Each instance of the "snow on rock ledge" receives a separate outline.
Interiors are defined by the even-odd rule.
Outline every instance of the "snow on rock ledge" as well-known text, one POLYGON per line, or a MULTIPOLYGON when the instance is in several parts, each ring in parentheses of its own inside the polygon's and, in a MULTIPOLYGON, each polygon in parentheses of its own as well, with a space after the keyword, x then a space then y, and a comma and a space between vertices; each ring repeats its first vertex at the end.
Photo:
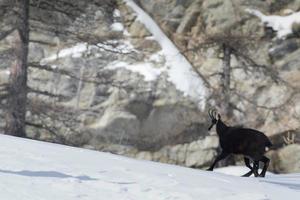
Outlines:
POLYGON ((293 33, 292 28, 293 24, 296 23, 300 23, 300 12, 298 12, 291 14, 287 16, 270 15, 270 16, 265 15, 259 11, 254 9, 246 9, 246 12, 256 16, 261 19, 261 21, 266 25, 264 26, 272 28, 275 31, 277 32, 277 38, 284 39, 289 35, 293 33))
POLYGON ((205 104, 205 97, 207 92, 207 88, 204 85, 203 81, 196 73, 191 65, 188 61, 180 52, 177 48, 172 42, 163 32, 153 19, 131 0, 124 0, 125 3, 137 14, 137 18, 148 30, 153 36, 153 37, 160 45, 162 49, 162 53, 166 59, 166 70, 168 74, 168 81, 172 82, 176 87, 180 91, 191 98, 198 103, 199 108, 204 108, 205 104))
POLYGON ((147 81, 155 81, 158 77, 163 71, 163 69, 156 69, 153 65, 152 63, 147 63, 131 64, 131 65, 125 62, 120 61, 115 62, 111 63, 111 66, 108 66, 107 69, 114 70, 120 68, 124 68, 133 72, 139 73, 140 74, 144 76, 144 80, 147 81))

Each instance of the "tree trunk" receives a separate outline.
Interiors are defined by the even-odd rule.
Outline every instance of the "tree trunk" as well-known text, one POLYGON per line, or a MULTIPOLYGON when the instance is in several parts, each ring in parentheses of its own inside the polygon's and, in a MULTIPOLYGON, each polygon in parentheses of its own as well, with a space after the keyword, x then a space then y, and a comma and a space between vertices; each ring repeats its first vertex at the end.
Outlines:
POLYGON ((228 118, 232 116, 232 111, 230 107, 230 86, 231 62, 231 57, 232 51, 231 47, 225 44, 222 45, 223 51, 223 70, 221 84, 222 94, 223 92, 222 106, 221 106, 224 113, 228 118))
POLYGON ((14 51, 14 61, 10 69, 9 97, 8 98, 7 103, 6 122, 5 133, 11 135, 22 137, 26 137, 25 128, 26 109, 27 99, 27 59, 28 55, 29 33, 29 26, 28 22, 29 14, 29 0, 17 0, 15 4, 16 4, 17 18, 15 27, 17 28, 13 33, 13 38, 12 47, 14 51))

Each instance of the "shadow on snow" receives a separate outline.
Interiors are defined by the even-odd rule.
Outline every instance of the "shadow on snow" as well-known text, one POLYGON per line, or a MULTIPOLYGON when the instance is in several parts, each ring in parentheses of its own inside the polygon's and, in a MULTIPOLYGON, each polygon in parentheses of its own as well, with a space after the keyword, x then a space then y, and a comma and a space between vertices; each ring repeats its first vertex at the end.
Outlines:
POLYGON ((300 184, 298 183, 289 183, 281 182, 266 180, 261 180, 261 182, 264 182, 274 184, 279 185, 290 188, 291 189, 296 190, 300 190, 300 184))
POLYGON ((60 179, 68 178, 72 178, 77 179, 81 181, 94 181, 99 179, 92 178, 88 176, 84 175, 80 176, 74 176, 66 174, 60 172, 52 171, 31 171, 27 170, 17 171, 4 170, 0 170, 0 173, 3 173, 16 175, 32 177, 40 177, 57 178, 62 178, 60 179))

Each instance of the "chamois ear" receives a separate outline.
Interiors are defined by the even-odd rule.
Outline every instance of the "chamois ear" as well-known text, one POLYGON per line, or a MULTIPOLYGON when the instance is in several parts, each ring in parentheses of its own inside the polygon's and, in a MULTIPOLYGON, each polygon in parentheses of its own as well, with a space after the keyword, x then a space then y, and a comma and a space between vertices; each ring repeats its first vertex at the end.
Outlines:
POLYGON ((219 113, 218 115, 218 120, 222 119, 221 118, 221 115, 219 113))

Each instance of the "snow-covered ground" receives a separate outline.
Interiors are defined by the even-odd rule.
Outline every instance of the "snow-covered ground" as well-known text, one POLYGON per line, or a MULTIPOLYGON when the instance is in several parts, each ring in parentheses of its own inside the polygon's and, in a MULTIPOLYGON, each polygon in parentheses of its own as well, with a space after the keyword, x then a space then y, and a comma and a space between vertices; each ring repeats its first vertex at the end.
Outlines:
POLYGON ((212 200, 280 200, 284 199, 293 200, 299 199, 300 193, 300 174, 278 175, 269 175, 265 178, 247 178, 228 175, 217 172, 209 172, 170 165, 132 159, 110 154, 59 145, 0 135, 0 199, 7 200, 101 200, 212 200))
MULTIPOLYGON (((227 166, 229 167, 216 168, 214 171, 230 175, 240 176, 247 173, 248 171, 249 173, 249 168, 242 166, 227 166)), ((270 172, 266 172, 267 176, 270 175, 274 175, 270 172)), ((261 170, 261 168, 259 171, 260 174, 261 170)), ((254 176, 253 174, 252 176, 254 176)))

